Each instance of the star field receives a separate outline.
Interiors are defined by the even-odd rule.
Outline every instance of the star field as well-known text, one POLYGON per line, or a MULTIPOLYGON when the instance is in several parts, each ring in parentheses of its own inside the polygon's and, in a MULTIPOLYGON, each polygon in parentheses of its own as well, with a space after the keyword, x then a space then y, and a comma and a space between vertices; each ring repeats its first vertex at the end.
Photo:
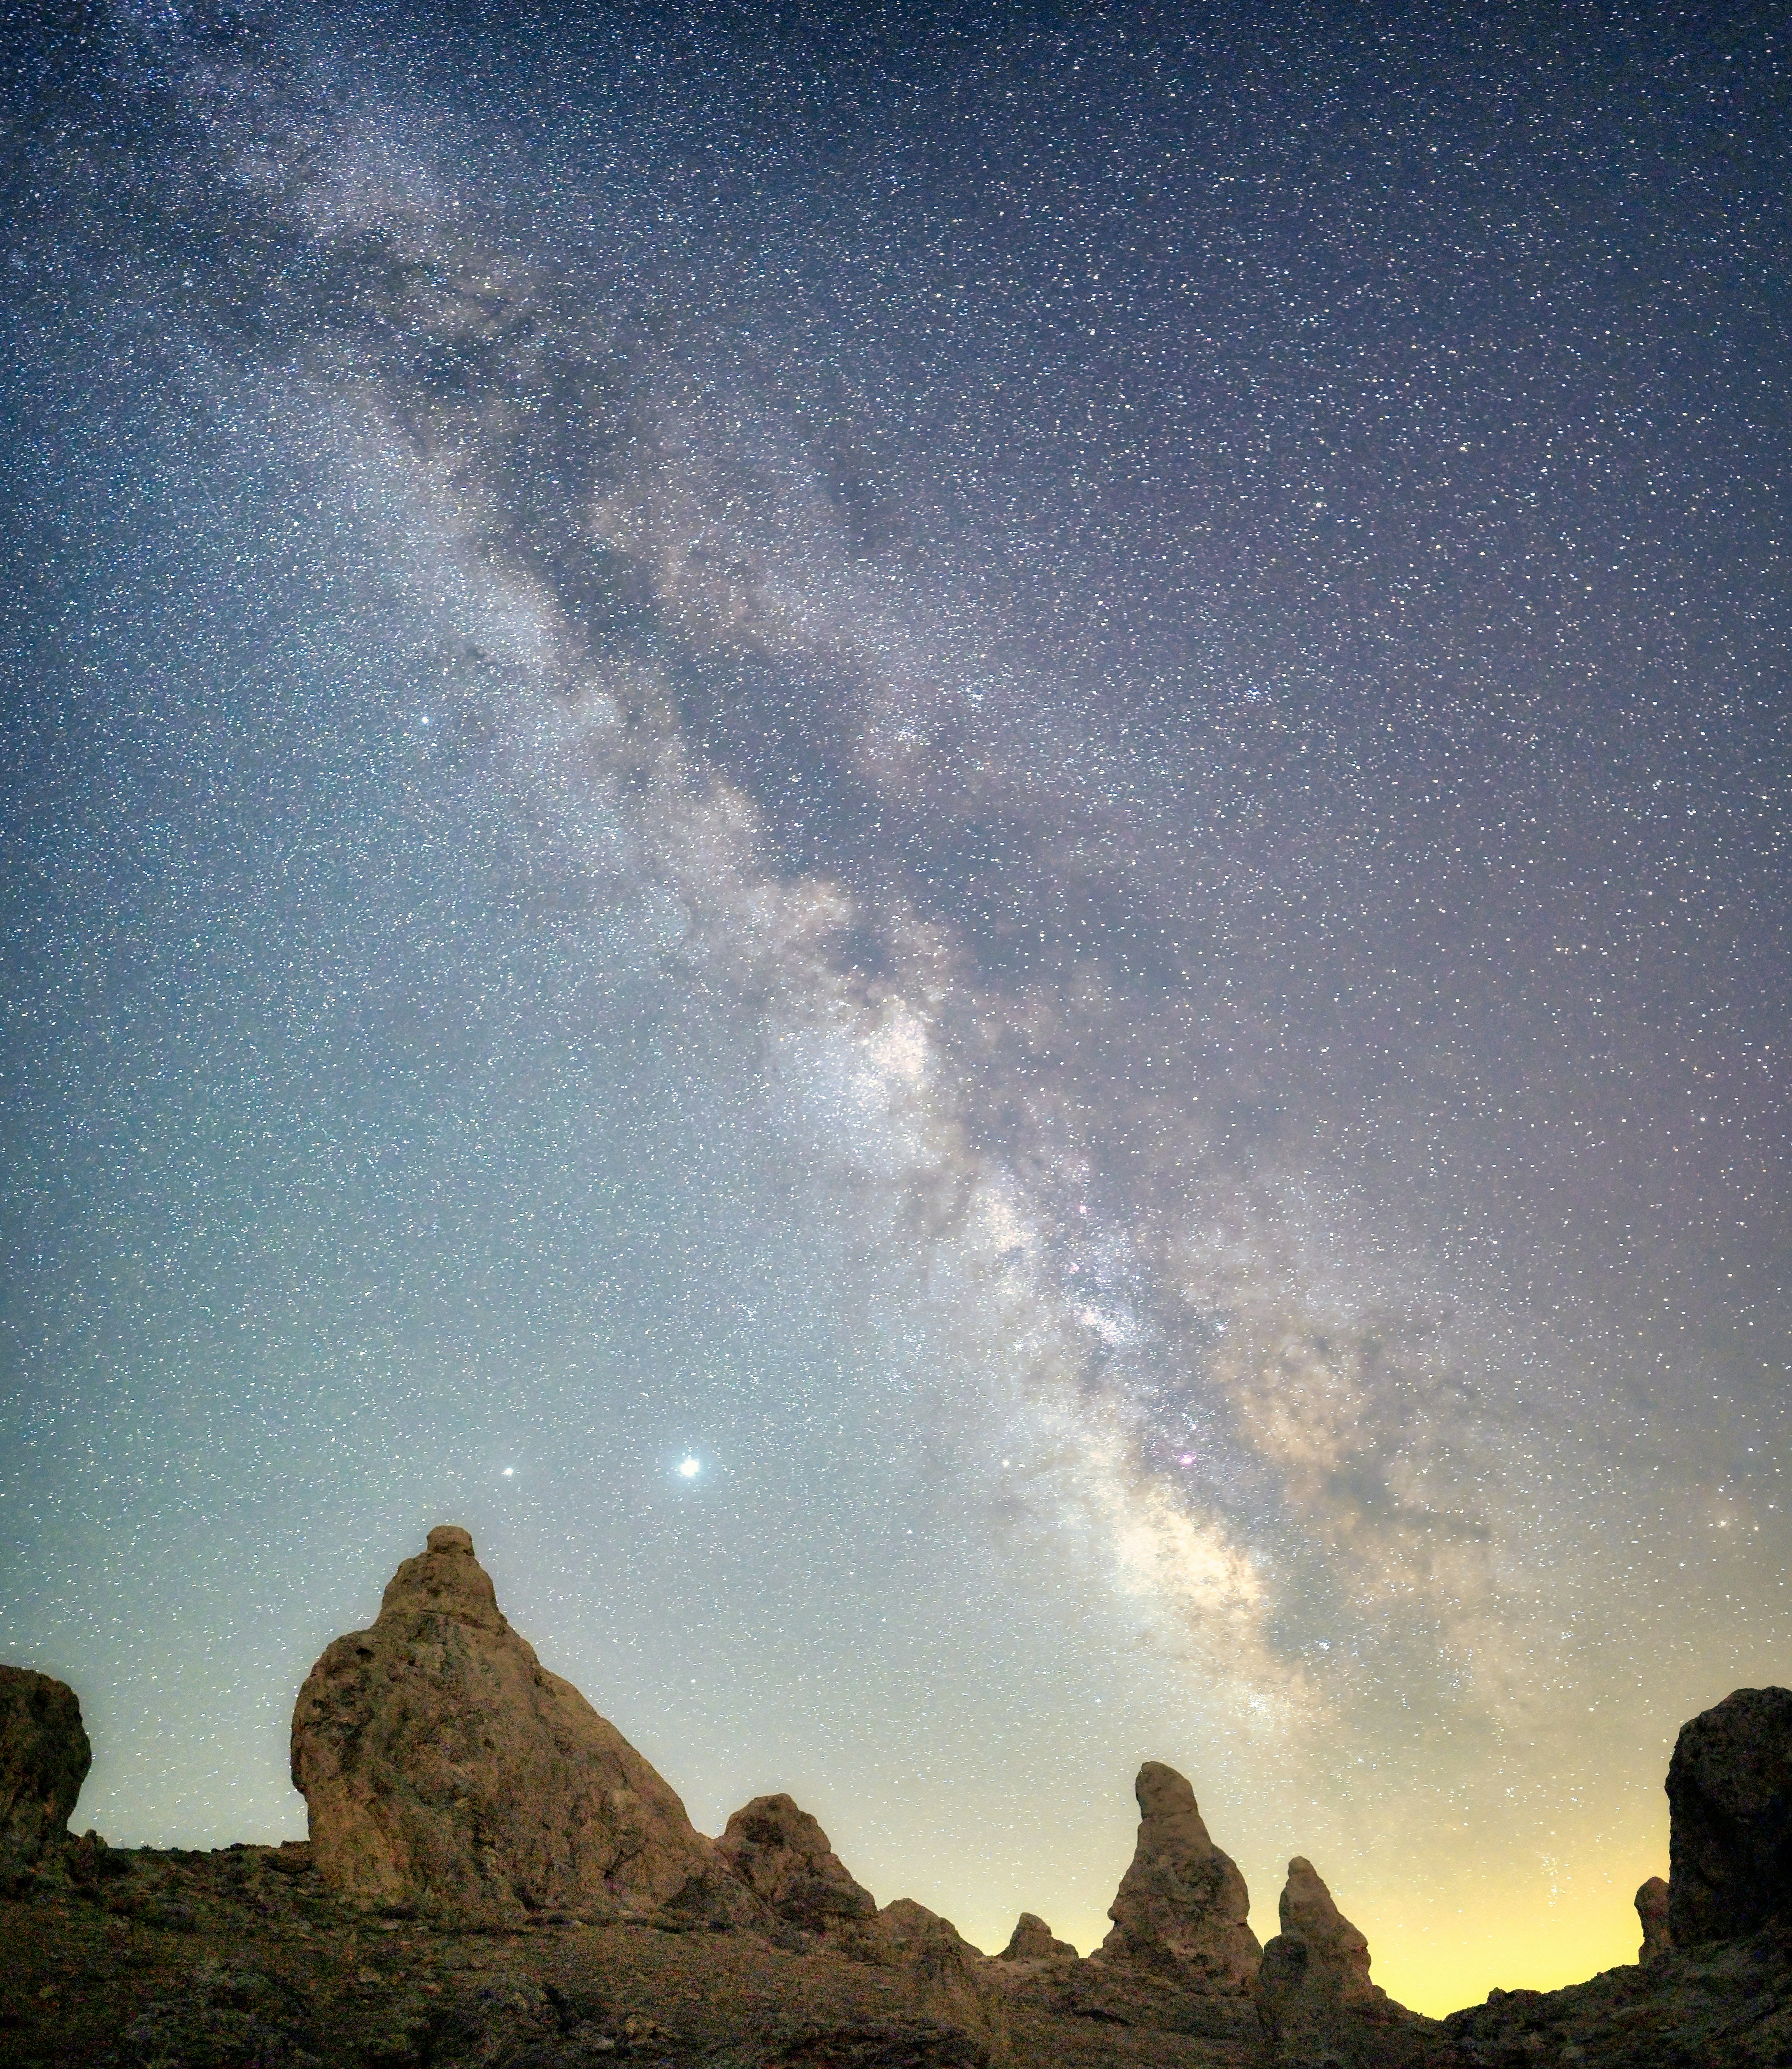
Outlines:
POLYGON ((1786 33, 1775 9, 1022 8, 585 10, 575 25, 476 9, 137 8, 43 10, 7 33, 1 475, 0 1654, 73 1683, 97 1749, 79 1818, 120 1844, 298 1834, 284 1740, 298 1680, 436 1521, 469 1527, 509 1618, 664 1772, 706 1830, 754 1793, 789 1789, 880 1901, 912 1894, 994 1947, 1024 1907, 1088 1949, 1129 1854, 1139 1760, 1176 1764, 1268 1917, 1290 1854, 1316 1861, 1398 1998, 1434 2011, 1635 1957, 1631 1891, 1667 1861, 1661 1776, 1679 1723, 1735 1687, 1788 1680, 1788 526, 1786 33))

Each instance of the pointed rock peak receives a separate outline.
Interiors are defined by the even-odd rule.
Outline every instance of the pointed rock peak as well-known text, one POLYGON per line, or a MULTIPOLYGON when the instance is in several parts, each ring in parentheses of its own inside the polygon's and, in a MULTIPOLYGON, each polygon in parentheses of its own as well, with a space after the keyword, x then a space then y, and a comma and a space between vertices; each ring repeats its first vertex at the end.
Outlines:
POLYGON ((868 1919, 876 1912, 875 1900, 855 1880, 832 1851, 826 1834, 813 1816, 802 1810, 788 1794, 778 1794, 755 1798, 731 1815, 716 1850, 731 1871, 789 1923, 806 1930, 820 1931, 843 1920, 868 1919))
POLYGON ((1141 1812, 1135 1855, 1108 1914, 1115 1923, 1101 1949, 1106 1958, 1174 1972, 1186 1986, 1235 1991, 1247 1988, 1261 1959, 1259 1945, 1247 1924, 1249 1899, 1244 1879, 1234 1862, 1213 1843, 1186 1779, 1169 1766, 1151 1761, 1141 1767, 1134 1787, 1141 1812))
POLYGON ((1305 1940, 1315 1960, 1324 1967, 1336 1971, 1341 1983, 1353 1989, 1351 1979, 1358 1977, 1367 1989, 1371 1958, 1365 1936, 1339 1912, 1328 1887, 1306 1858, 1296 1856, 1288 1863, 1287 1880, 1278 1905, 1282 1932, 1297 1935, 1305 1940))
POLYGON ((475 1557, 472 1537, 463 1527, 440 1524, 430 1531, 425 1552, 402 1563, 382 1597, 381 1618, 439 1615, 498 1633, 508 1628, 497 1606, 493 1584, 475 1557))
POLYGON ((1009 1943, 998 1958, 1010 1961, 1028 1961, 1077 1957, 1076 1948, 1069 1943, 1055 1938, 1046 1922, 1035 1914, 1023 1912, 1019 1917, 1009 1943))
POLYGON ((1392 2002, 1370 1977, 1370 1957, 1366 1938, 1338 1910, 1325 1882, 1306 1859, 1291 1859, 1279 1908, 1282 1932, 1264 1947, 1255 1989, 1259 2020, 1276 2048, 1276 2059, 1409 2060, 1404 2053, 1362 2055, 1365 2030, 1412 2023, 1412 2015, 1392 2002))
POLYGON ((473 1920, 553 1908, 689 1913, 726 1922, 763 1920, 764 1911, 726 1871, 665 1781, 569 1683, 545 1671, 528 1643, 506 1623, 465 1530, 443 1525, 393 1578, 374 1625, 335 1640, 315 1664, 298 1696, 292 1728, 292 1778, 307 1801, 312 1859, 328 1887, 361 1900, 411 1905, 473 1920))

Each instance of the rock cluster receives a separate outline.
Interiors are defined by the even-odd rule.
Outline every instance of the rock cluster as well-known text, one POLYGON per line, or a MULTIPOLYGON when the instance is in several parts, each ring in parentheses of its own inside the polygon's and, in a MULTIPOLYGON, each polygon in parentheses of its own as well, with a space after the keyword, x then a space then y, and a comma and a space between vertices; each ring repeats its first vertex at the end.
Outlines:
POLYGON ((1213 1991, 1248 1990, 1261 1959, 1261 1948, 1248 1924, 1249 1896, 1243 1877, 1233 1861, 1212 1843, 1187 1780, 1167 1765, 1149 1761, 1140 1769, 1134 1788, 1141 1816, 1135 1852, 1108 1913, 1114 1924, 1100 1950, 1105 1960, 1169 1972, 1186 1983, 1213 1991))
POLYGON ((316 1863, 326 1884, 343 1893, 389 1906, 479 1916, 563 1909, 647 1910, 668 1907, 725 1920, 758 1916, 756 1902, 691 1823, 679 1798, 640 1754, 565 1681, 543 1669, 531 1647, 507 1624, 466 1531, 447 1525, 431 1531, 427 1551, 398 1567, 373 1627, 337 1639, 312 1667, 298 1696, 292 1728, 292 1778, 306 1800, 316 1863))
POLYGON ((1668 1923, 1675 1947, 1740 1938, 1792 1913, 1792 1690, 1740 1688, 1682 1727, 1665 1781, 1671 1815, 1668 1923))
POLYGON ((788 1794, 758 1797, 732 1814, 715 1848, 727 1867, 780 1918, 799 1928, 819 1932, 846 1920, 868 1920, 876 1912, 875 1899, 853 1879, 833 1851, 824 1831, 813 1816, 800 1809, 788 1794))
POLYGON ((67 1823, 91 1765, 92 1751, 75 1692, 62 1682, 28 1670, 0 1664, 0 1868, 26 1867, 39 1859, 47 1848, 67 1838, 67 1823))
MULTIPOLYGON (((307 1676, 292 1717, 292 1774, 309 1810, 311 1844, 206 1856, 133 1856, 65 1830, 92 1756, 73 1692, 43 1676, 0 1667, 0 1904, 67 1917, 70 1896, 109 1926, 217 1940, 218 1960, 174 1961, 191 2002, 140 2005, 130 2033, 163 2060, 214 2059, 221 2034, 243 2059, 565 2065, 615 2053, 693 2060, 698 2040, 660 2026, 659 2012, 703 2026, 706 2060, 752 2025, 749 2059, 835 2069, 1073 2060, 1104 2069, 1192 2058, 1250 2069, 1481 2069, 1548 2058, 1650 2069, 1668 2059, 1770 2066, 1792 2062, 1792 1691, 1740 1689, 1682 1728, 1669 1773, 1672 1874, 1639 1890, 1639 1962, 1558 1993, 1500 1992, 1441 2027, 1394 2004, 1371 1978, 1369 1945, 1306 1859, 1289 1862, 1276 1936, 1259 1949, 1243 1875, 1210 1838, 1187 1781, 1157 1761, 1139 1770, 1137 1844, 1109 1912, 1113 1928, 1089 1960, 1025 1912, 1000 1957, 986 1958, 945 1919, 907 1899, 878 1909, 811 1816, 784 1794, 754 1798, 709 1841, 655 1769, 507 1624, 466 1531, 445 1525, 393 1577, 374 1624, 334 1642, 307 1676), (466 1986, 421 1977, 402 2024, 362 2033, 366 1996, 410 1971, 369 1965, 381 1933, 422 1912, 433 1930, 393 1947, 409 1957, 464 1928, 504 1927, 505 1940, 578 1935, 585 1963, 486 1985, 484 1953, 468 1961, 466 1986), (276 1920, 288 1953, 326 1904, 345 1949, 334 2009, 320 2025, 315 1994, 230 1969, 247 1920, 276 1920), (647 1959, 684 1978, 662 1999, 622 2006, 647 1959), (611 1984, 587 1987, 606 1949, 616 1957, 611 1984), (717 1940, 697 1924, 757 1928, 717 1940), (649 1957, 655 1940, 686 1952, 649 1957)), ((85 2059, 123 2059, 101 2006, 85 2059)), ((0 2030, 24 2029, 0 1977, 0 2030)), ((32 2002, 55 2011, 59 1982, 34 1981, 32 2002)))

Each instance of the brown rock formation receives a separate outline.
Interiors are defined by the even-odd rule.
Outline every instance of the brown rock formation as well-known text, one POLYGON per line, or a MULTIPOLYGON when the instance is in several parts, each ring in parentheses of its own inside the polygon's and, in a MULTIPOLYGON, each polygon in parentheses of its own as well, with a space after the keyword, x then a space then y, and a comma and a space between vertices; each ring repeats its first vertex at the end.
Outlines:
POLYGON ((1673 1951, 1673 1940, 1669 1921, 1670 1888, 1667 1882, 1659 1876, 1652 1876, 1640 1886, 1634 1899, 1643 1936, 1638 1957, 1639 1965, 1648 1965, 1665 1957, 1673 1951))
POLYGON ((1100 1949, 1104 1959, 1170 1971, 1186 1985, 1230 1992, 1248 1989, 1262 1957, 1259 1945, 1247 1922, 1250 1902, 1243 1877, 1232 1860, 1212 1843, 1186 1779, 1162 1763, 1147 1761, 1139 1771, 1135 1789, 1141 1814, 1135 1854, 1108 1913, 1115 1924, 1100 1949))
POLYGON ((1021 1913, 1010 1940, 998 1959, 1010 1961, 1077 1958, 1074 1945, 1055 1937, 1045 1921, 1033 1913, 1021 1913))
POLYGON ((942 2021, 969 2030, 1002 2059, 1007 2052, 1007 2010, 984 1957, 959 1934, 953 1924, 913 1900, 902 1898, 884 1908, 855 1937, 859 1957, 894 1973, 912 2015, 942 2021))
POLYGON ((690 1822, 677 1794, 569 1683, 542 1669, 531 1647, 506 1623, 466 1531, 449 1525, 431 1531, 427 1551, 400 1565, 372 1628, 336 1640, 313 1667, 296 1703, 292 1734, 292 1777, 307 1801, 314 1859, 329 1886, 363 1900, 474 1915, 563 1908, 679 1909, 721 1918, 753 1918, 759 1910, 690 1822))
POLYGON ((1387 2028, 1398 2023, 1406 2038, 1415 2039, 1423 2022, 1396 2005, 1370 1979, 1370 1955, 1365 1935, 1339 1912, 1328 1888, 1308 1861, 1299 1856, 1290 1861, 1279 1908, 1282 1932, 1265 1946, 1255 1986, 1259 2018, 1281 2061, 1402 2059, 1398 2047, 1390 2052, 1387 2028))
POLYGON ((1304 1856, 1289 1861, 1287 1879, 1278 1906, 1283 1936, 1297 1935, 1310 1949, 1309 1974, 1323 1978, 1339 2003, 1357 2008, 1385 2008, 1388 2002, 1386 1994, 1370 1979, 1371 1958, 1365 1936, 1339 1912, 1326 1884, 1304 1856))
POLYGON ((716 1850, 733 1874, 789 1924, 817 1932, 843 1920, 870 1919, 878 1908, 871 1894, 858 1884, 833 1852, 819 1823, 785 1794, 758 1797, 731 1815, 716 1850))
POLYGON ((1669 1925, 1676 1948, 1741 1937, 1792 1912, 1792 1690, 1770 1687, 1738 1690, 1681 1728, 1665 1784, 1671 1811, 1669 1925))
POLYGON ((39 1859, 46 1848, 67 1837, 67 1825, 91 1765, 92 1752, 74 1691, 56 1679, 28 1670, 0 1665, 0 1862, 22 1867, 39 1859))

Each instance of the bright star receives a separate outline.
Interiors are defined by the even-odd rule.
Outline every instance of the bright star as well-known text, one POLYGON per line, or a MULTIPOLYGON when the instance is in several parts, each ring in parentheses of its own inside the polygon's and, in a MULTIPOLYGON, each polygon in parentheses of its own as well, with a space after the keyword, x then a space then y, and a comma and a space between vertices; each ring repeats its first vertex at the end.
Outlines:
POLYGON ((701 1462, 694 1456, 688 1456, 680 1462, 678 1469, 680 1475, 688 1479, 694 1479, 700 1472, 701 1462))

